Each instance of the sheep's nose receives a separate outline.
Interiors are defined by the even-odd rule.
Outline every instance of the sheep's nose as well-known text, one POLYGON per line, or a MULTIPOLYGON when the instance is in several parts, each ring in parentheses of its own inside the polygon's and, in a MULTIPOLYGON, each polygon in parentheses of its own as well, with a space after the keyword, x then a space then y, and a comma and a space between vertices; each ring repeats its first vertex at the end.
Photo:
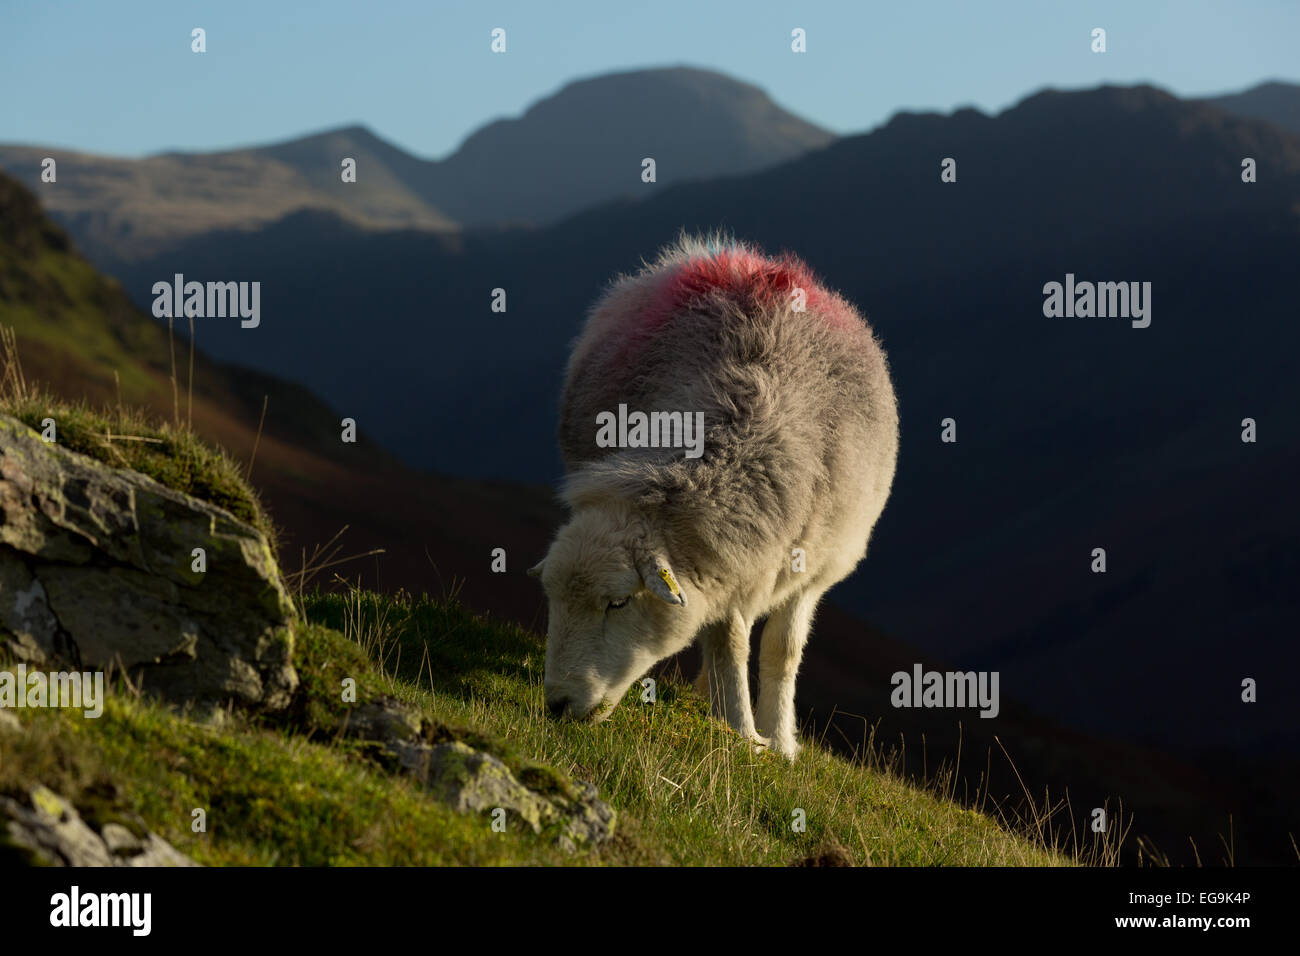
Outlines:
POLYGON ((562 716, 568 704, 568 698, 562 697, 552 698, 547 701, 547 708, 552 717, 558 718, 562 716))

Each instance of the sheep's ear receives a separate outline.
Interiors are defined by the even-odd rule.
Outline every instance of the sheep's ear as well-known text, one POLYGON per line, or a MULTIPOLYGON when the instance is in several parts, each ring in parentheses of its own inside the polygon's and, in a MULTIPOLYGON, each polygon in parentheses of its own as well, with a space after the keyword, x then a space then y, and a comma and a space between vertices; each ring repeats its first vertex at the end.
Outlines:
POLYGON ((676 578, 668 562, 660 556, 653 555, 641 563, 640 572, 645 588, 660 599, 671 605, 685 607, 687 602, 685 593, 676 578))
POLYGON ((527 574, 531 577, 536 578, 540 578, 544 564, 544 560, 539 562, 535 565, 527 570, 527 574))

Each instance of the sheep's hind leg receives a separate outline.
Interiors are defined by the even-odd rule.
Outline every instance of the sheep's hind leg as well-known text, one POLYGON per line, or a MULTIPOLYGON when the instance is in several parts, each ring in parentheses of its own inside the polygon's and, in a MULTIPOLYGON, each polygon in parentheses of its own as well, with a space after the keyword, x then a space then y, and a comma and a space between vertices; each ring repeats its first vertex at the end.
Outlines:
POLYGON ((769 741, 757 733, 755 728, 748 682, 748 668, 750 624, 736 614, 729 620, 705 627, 700 636, 702 656, 701 674, 697 681, 697 689, 703 683, 708 694, 713 715, 725 721, 744 737, 764 747, 769 741))
POLYGON ((796 595, 770 614, 762 632, 759 657, 759 685, 757 725, 761 732, 770 736, 774 749, 790 758, 796 757, 799 749, 794 701, 796 676, 804 647, 807 641, 814 611, 823 591, 805 591, 796 595))

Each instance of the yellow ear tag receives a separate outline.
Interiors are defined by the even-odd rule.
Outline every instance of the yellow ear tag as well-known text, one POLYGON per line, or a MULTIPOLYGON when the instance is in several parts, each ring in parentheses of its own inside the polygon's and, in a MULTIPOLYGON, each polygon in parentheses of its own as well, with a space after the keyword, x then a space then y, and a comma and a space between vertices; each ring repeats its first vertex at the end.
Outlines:
POLYGON ((680 588, 670 569, 666 568, 662 568, 657 572, 671 593, 675 597, 680 597, 680 588))

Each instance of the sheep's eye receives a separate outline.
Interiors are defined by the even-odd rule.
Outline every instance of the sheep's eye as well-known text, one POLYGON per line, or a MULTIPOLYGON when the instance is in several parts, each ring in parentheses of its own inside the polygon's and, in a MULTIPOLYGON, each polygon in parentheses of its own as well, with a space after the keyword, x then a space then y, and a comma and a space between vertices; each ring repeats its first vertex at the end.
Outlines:
POLYGON ((618 601, 613 601, 609 602, 608 607, 609 610, 618 609, 627 605, 630 598, 630 596, 618 601))

